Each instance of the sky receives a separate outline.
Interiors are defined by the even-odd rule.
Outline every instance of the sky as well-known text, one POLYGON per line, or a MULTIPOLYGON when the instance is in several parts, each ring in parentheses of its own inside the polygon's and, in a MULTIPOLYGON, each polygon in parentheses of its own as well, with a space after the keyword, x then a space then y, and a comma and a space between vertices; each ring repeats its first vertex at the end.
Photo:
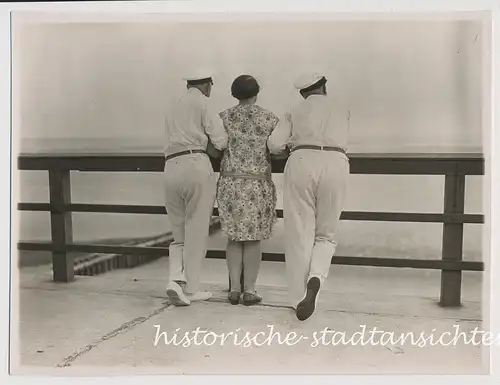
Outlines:
POLYGON ((92 139, 140 140, 144 144, 156 145, 162 141, 164 116, 168 104, 185 90, 184 75, 198 66, 213 69, 215 82, 211 102, 215 110, 220 111, 237 103, 229 94, 232 79, 243 73, 254 75, 262 87, 258 103, 280 115, 301 100, 292 83, 301 72, 313 70, 324 73, 328 80, 328 92, 351 110, 350 144, 368 149, 383 145, 395 149, 406 146, 481 146, 483 139, 481 128, 481 50, 483 38, 480 22, 440 21, 329 21, 273 22, 137 23, 23 24, 13 29, 13 89, 14 104, 13 124, 19 140, 92 139))

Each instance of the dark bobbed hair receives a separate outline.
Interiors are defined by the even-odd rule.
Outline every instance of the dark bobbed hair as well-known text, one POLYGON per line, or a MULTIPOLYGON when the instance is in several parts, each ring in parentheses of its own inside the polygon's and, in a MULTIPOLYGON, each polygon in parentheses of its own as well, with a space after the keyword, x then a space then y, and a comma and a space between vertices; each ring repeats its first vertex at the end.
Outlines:
POLYGON ((255 78, 250 75, 239 75, 233 82, 231 88, 231 92, 232 96, 241 101, 242 100, 250 99, 258 94, 260 90, 260 87, 258 83, 255 78))

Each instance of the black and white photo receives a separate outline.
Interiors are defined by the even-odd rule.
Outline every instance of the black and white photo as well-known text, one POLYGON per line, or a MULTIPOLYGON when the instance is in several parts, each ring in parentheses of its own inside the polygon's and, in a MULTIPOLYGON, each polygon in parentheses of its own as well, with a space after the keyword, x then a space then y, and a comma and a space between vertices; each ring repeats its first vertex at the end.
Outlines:
POLYGON ((356 375, 425 374, 454 375, 491 373, 490 352, 500 339, 489 327, 490 253, 491 98, 492 20, 488 11, 463 13, 268 13, 136 13, 81 14, 12 12, 12 285, 10 373, 89 376, 127 374, 343 374, 356 375))

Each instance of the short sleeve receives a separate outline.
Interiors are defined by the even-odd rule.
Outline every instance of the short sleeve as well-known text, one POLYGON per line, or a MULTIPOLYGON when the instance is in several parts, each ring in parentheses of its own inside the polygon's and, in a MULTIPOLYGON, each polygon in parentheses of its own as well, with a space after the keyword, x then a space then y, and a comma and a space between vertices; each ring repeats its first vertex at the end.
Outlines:
POLYGON ((279 120, 278 116, 273 113, 269 111, 265 111, 264 116, 265 125, 267 129, 268 134, 270 135, 271 133, 277 125, 279 121, 279 120))
POLYGON ((278 116, 273 113, 271 113, 271 132, 276 127, 279 122, 279 120, 278 116))

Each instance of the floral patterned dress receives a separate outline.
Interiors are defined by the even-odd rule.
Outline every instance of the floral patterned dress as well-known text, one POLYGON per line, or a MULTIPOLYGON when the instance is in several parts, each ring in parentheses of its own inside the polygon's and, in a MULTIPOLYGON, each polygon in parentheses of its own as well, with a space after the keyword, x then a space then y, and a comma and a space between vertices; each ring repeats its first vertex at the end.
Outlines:
POLYGON ((218 208, 223 231, 231 241, 243 241, 264 240, 270 238, 276 219, 276 189, 271 177, 271 167, 270 156, 267 146, 267 139, 277 124, 279 119, 272 113, 259 106, 255 105, 239 105, 222 112, 220 116, 228 135, 228 147, 223 156, 221 163, 221 175, 218 180, 217 193, 218 208), (260 179, 253 179, 223 174, 238 174, 264 177, 260 179))

